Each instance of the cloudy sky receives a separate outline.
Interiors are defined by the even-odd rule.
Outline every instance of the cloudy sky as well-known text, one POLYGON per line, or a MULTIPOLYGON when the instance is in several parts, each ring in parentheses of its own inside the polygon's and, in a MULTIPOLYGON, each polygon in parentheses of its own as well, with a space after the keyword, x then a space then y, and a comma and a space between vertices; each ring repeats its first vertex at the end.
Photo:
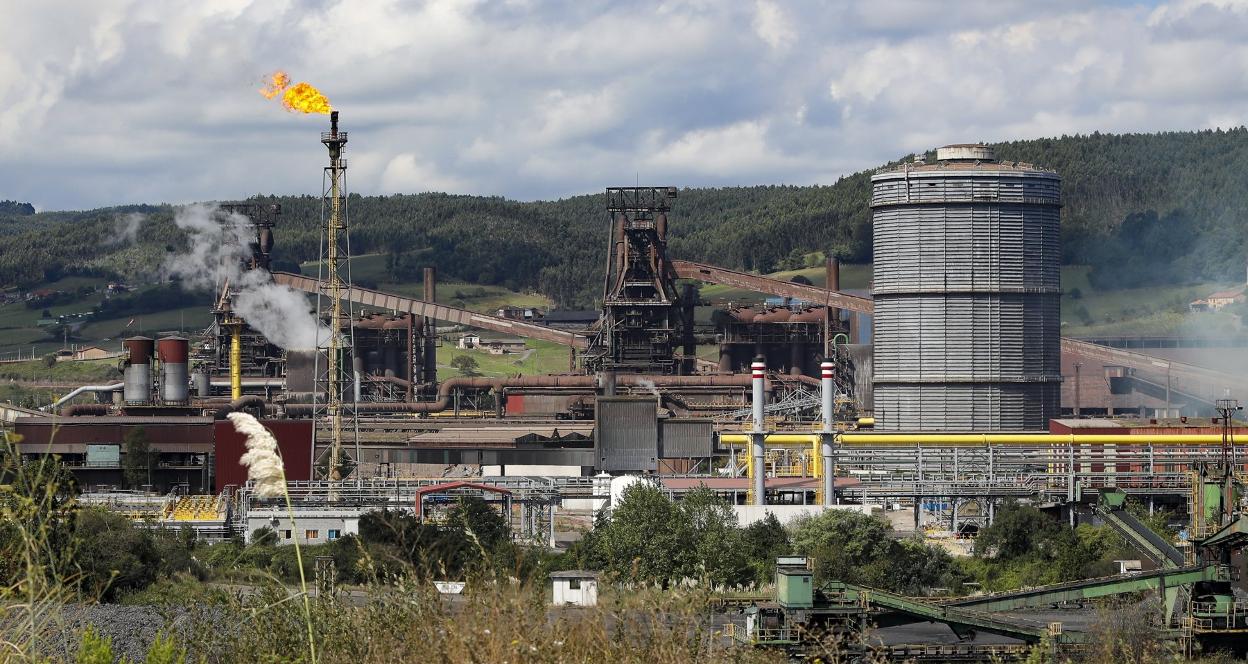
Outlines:
POLYGON ((4 0, 5 19, 0 26, 0 197, 34 202, 39 209, 68 209, 140 202, 224 200, 256 193, 320 193, 324 116, 291 115, 256 92, 264 75, 279 67, 325 91, 351 133, 349 185, 361 193, 409 193, 434 190, 536 199, 566 196, 633 182, 684 186, 824 182, 907 153, 951 142, 1027 138, 1093 131, 1152 131, 1237 126, 1248 122, 1248 0, 1145 2, 888 0, 787 2, 783 0, 547 1, 222 0, 197 2, 4 0))

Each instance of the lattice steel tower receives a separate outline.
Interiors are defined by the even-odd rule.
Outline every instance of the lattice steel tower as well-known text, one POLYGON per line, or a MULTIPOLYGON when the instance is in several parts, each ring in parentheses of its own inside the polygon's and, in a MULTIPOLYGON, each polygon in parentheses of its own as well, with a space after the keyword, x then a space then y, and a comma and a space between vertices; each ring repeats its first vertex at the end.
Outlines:
MULTIPOLYGON (((325 478, 334 482, 342 479, 344 388, 354 383, 349 361, 355 341, 351 322, 354 317, 349 300, 344 308, 344 296, 351 286, 350 246, 345 177, 347 162, 342 156, 348 137, 347 132, 338 132, 338 111, 331 111, 331 131, 321 133, 321 141, 328 149, 330 162, 323 172, 323 189, 321 210, 322 230, 320 243, 321 255, 318 264, 318 281, 322 285, 317 300, 317 319, 325 320, 324 304, 327 298, 329 307, 329 332, 323 346, 319 339, 315 372, 319 394, 323 386, 325 397, 324 416, 330 426, 330 441, 326 451, 325 478), (326 359, 326 371, 322 377, 319 365, 322 351, 326 359), (345 271, 340 265, 346 260, 345 271)), ((354 433, 355 459, 359 459, 358 421, 355 408, 351 408, 349 426, 354 433)), ((313 458, 319 461, 316 448, 317 428, 314 424, 313 437, 313 458)), ((314 423, 322 418, 314 416, 314 423)))

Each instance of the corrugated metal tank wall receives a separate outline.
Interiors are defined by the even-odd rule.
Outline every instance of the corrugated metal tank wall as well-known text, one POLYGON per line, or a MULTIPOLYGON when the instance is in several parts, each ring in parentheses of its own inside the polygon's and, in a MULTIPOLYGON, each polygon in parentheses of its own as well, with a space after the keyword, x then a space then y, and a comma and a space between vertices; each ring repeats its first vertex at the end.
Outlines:
POLYGON ((873 212, 875 329, 873 386, 876 427, 888 430, 1041 430, 1058 414, 1060 385, 1060 178, 1054 173, 1026 165, 1003 163, 980 158, 913 165, 873 175, 873 212))

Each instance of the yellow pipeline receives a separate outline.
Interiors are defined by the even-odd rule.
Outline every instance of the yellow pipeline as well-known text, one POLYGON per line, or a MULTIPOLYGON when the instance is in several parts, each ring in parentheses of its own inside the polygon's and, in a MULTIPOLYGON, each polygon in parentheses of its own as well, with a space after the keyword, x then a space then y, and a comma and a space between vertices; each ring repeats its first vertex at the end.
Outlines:
POLYGON ((231 399, 239 399, 242 395, 242 355, 241 326, 234 323, 231 327, 230 366, 230 377, 231 399))
MULTIPOLYGON (((1222 439, 1220 434, 1011 434, 903 434, 843 433, 838 436, 838 441, 841 445, 862 447, 919 445, 935 447, 982 446, 991 445, 1032 446, 1055 445, 1145 445, 1149 444, 1170 446, 1221 445, 1222 439)), ((819 434, 803 434, 785 433, 767 435, 764 443, 768 445, 818 445, 819 434)), ((749 443, 749 434, 726 434, 720 436, 721 444, 732 446, 744 445, 749 443)))

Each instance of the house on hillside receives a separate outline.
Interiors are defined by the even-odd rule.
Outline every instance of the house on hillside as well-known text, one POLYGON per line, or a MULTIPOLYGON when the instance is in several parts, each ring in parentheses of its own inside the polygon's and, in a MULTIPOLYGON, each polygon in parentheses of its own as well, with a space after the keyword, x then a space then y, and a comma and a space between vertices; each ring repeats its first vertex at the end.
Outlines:
POLYGON ((1245 292, 1248 286, 1242 285, 1236 288, 1220 291, 1211 294, 1206 297, 1192 301, 1189 305, 1189 310, 1193 312, 1210 311, 1219 311, 1232 304, 1244 302, 1248 297, 1245 292))
POLYGON ((530 321, 541 318, 542 314, 540 310, 530 307, 522 307, 511 305, 507 305, 498 309, 496 313, 497 317, 513 320, 521 320, 530 321))
POLYGON ((458 340, 457 347, 461 349, 475 349, 498 355, 524 352, 527 347, 523 338, 503 335, 486 337, 476 334, 466 334, 458 340))
POLYGON ((73 354, 73 360, 87 360, 106 359, 113 356, 114 354, 98 346, 91 345, 77 348, 73 354))

